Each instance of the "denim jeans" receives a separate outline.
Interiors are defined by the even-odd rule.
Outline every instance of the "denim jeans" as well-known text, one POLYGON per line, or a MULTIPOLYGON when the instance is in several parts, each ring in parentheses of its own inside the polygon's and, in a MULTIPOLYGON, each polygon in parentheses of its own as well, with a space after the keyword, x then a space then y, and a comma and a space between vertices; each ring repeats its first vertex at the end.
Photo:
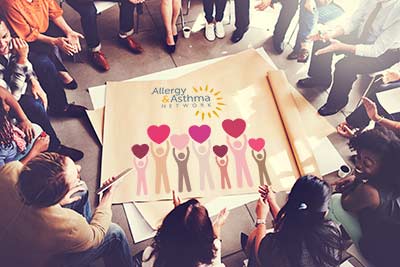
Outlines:
POLYGON ((49 151, 53 151, 57 150, 60 145, 60 141, 57 136, 54 129, 51 124, 49 118, 45 109, 44 108, 43 104, 40 99, 36 99, 31 95, 22 95, 19 101, 19 103, 26 114, 29 120, 41 126, 43 130, 48 134, 50 138, 49 151))
POLYGON ((335 19, 342 15, 343 15, 344 11, 341 7, 334 3, 333 2, 327 5, 320 6, 316 8, 316 10, 312 13, 305 9, 304 5, 305 5, 306 0, 301 0, 300 3, 299 26, 299 29, 297 37, 295 46, 293 50, 297 52, 301 49, 301 44, 306 41, 307 37, 311 34, 313 30, 318 23, 323 24, 327 23, 331 20, 335 19))
POLYGON ((220 22, 223 20, 225 7, 226 7, 227 0, 203 0, 203 4, 205 15, 205 17, 208 23, 211 23, 214 19, 213 12, 214 14, 214 5, 215 7, 215 20, 216 22, 220 22))
MULTIPOLYGON (((100 41, 97 24, 97 11, 93 2, 94 1, 69 0, 65 0, 74 10, 80 14, 81 19, 81 23, 87 45, 91 49, 96 48, 100 43, 100 41)), ((119 19, 119 27, 120 33, 126 33, 130 32, 133 28, 134 24, 134 13, 135 5, 128 0, 111 0, 111 1, 120 3, 119 8, 120 8, 119 19)))
MULTIPOLYGON (((116 224, 111 223, 102 243, 98 246, 82 252, 70 253, 64 255, 63 267, 86 267, 99 258, 103 258, 106 267, 133 267, 133 262, 128 242, 125 234, 121 227, 116 224)), ((88 190, 76 193, 81 196, 81 199, 63 207, 70 208, 78 212, 84 216, 89 223, 91 219, 91 212, 90 205, 88 201, 88 190)))

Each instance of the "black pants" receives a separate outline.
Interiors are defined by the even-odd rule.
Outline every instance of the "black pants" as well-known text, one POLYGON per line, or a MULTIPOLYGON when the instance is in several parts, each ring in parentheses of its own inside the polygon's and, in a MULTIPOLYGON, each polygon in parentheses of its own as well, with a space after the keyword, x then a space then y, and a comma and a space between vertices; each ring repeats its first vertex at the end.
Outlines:
MULTIPOLYGON (((284 40, 286 33, 293 18, 296 13, 297 10, 299 5, 299 0, 280 0, 280 2, 282 6, 276 25, 275 26, 273 37, 274 35, 274 41, 277 43, 282 43, 284 40)), ((272 1, 274 2, 278 2, 279 1, 272 1)))
MULTIPOLYGON (((344 58, 340 60, 335 64, 335 68, 333 76, 333 82, 327 102, 332 107, 336 107, 340 108, 346 105, 348 101, 348 96, 352 88, 352 84, 357 78, 357 74, 369 74, 387 69, 400 61, 400 49, 390 49, 378 57, 367 57, 357 56, 353 54, 345 54, 344 58)), ((331 67, 332 63, 333 53, 328 53, 317 56, 316 57, 315 52, 329 45, 329 42, 318 41, 314 43, 308 75, 316 81, 325 84, 330 84, 332 81, 332 71, 331 67)), ((348 35, 337 38, 346 44, 360 44, 359 40, 353 35, 348 35)))
MULTIPOLYGON (((100 40, 98 32, 97 21, 97 11, 93 2, 93 1, 71 0, 66 0, 67 3, 76 11, 80 14, 81 19, 81 23, 87 45, 90 48, 95 48, 100 44, 100 40)), ((110 0, 116 2, 120 2, 119 25, 119 29, 121 33, 126 33, 132 30, 134 21, 133 18, 135 5, 128 0, 110 0)))
POLYGON ((245 31, 246 31, 249 25, 249 16, 250 0, 236 0, 235 3, 235 24, 236 30, 244 32, 245 31))
POLYGON ((205 17, 208 23, 211 23, 214 19, 213 12, 214 14, 214 3, 215 5, 215 21, 218 22, 222 21, 224 16, 224 11, 226 6, 227 0, 203 0, 203 4, 205 15, 205 17))
MULTIPOLYGON (((384 108, 380 104, 377 98, 377 93, 379 92, 386 91, 391 89, 400 87, 400 81, 395 82, 387 84, 383 84, 382 80, 377 81, 381 76, 374 81, 366 96, 370 99, 375 102, 377 106, 378 114, 392 120, 400 121, 400 113, 388 114, 384 108)), ((370 120, 366 111, 362 104, 354 110, 347 118, 346 116, 346 121, 352 128, 356 128, 363 129, 368 125, 370 120)))

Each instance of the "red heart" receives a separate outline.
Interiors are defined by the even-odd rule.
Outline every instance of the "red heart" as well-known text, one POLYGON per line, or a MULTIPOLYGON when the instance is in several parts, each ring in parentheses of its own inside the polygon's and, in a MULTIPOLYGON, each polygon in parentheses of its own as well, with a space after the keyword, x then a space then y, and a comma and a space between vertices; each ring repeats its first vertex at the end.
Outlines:
POLYGON ((158 125, 153 125, 149 127, 148 126, 147 133, 148 135, 151 140, 158 144, 160 144, 165 141, 168 137, 170 133, 170 128, 168 125, 164 125, 156 126, 158 125))
POLYGON ((141 159, 146 156, 149 150, 149 146, 146 144, 138 145, 140 144, 136 144, 131 147, 132 154, 133 153, 137 158, 141 159))
POLYGON ((262 150, 264 148, 265 144, 265 140, 263 138, 259 138, 255 139, 256 138, 250 138, 248 142, 250 147, 254 150, 258 152, 262 150))
POLYGON ((242 119, 239 118, 234 120, 227 119, 222 122, 222 126, 225 132, 229 135, 235 138, 237 138, 245 131, 246 127, 246 122, 242 119))
POLYGON ((206 141, 209 137, 211 133, 211 129, 208 125, 204 125, 198 126, 194 125, 189 128, 189 134, 193 140, 201 144, 202 143, 206 141))
POLYGON ((213 148, 213 150, 216 155, 221 158, 225 156, 226 155, 228 151, 228 147, 225 145, 217 146, 219 145, 214 145, 213 148))

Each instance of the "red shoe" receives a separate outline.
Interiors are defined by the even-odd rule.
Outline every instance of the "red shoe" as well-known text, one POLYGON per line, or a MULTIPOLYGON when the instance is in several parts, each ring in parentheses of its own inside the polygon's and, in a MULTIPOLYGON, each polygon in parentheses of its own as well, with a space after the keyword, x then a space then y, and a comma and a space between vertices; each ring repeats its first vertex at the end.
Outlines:
POLYGON ((90 51, 89 54, 89 59, 94 66, 99 69, 104 71, 108 71, 110 68, 109 64, 103 52, 101 51, 90 51))
POLYGON ((134 40, 132 36, 129 36, 125 38, 119 38, 120 43, 126 47, 132 52, 135 54, 139 54, 143 52, 144 52, 144 50, 140 44, 134 40))

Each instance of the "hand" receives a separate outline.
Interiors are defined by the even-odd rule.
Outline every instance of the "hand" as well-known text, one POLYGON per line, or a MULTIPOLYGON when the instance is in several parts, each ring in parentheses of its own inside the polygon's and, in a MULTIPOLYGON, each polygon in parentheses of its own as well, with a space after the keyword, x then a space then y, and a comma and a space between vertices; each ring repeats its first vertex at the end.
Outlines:
POLYGON ((324 42, 328 41, 333 38, 334 34, 334 31, 332 30, 328 30, 323 32, 319 31, 318 33, 311 35, 310 34, 307 38, 307 40, 314 42, 316 41, 320 41, 324 42))
POLYGON ((376 104, 368 98, 366 97, 362 97, 362 102, 369 118, 374 121, 378 121, 381 117, 378 113, 376 104))
POLYGON ((174 207, 176 207, 180 205, 181 203, 181 201, 180 197, 175 194, 175 190, 172 190, 172 194, 173 202, 174 207))
POLYGON ((18 63, 23 64, 25 64, 27 61, 29 51, 29 47, 26 41, 23 40, 19 38, 14 38, 11 40, 13 48, 13 52, 17 54, 18 56, 18 63))
POLYGON ((58 47, 64 52, 68 55, 71 56, 75 53, 77 52, 76 49, 76 47, 69 42, 68 38, 63 37, 59 37, 55 39, 54 44, 58 47))
POLYGON ((339 124, 336 129, 339 134, 344 137, 350 138, 354 136, 355 134, 355 130, 352 130, 347 123, 348 122, 343 122, 339 124))
MULTIPOLYGON (((100 205, 104 205, 108 203, 111 204, 112 200, 113 193, 115 192, 115 188, 117 188, 118 184, 119 183, 114 183, 116 184, 111 185, 107 190, 103 191, 100 203, 98 204, 100 205)), ((111 177, 104 182, 103 183, 101 187, 106 186, 114 182, 116 179, 115 177, 111 177)))
POLYGON ((306 0, 305 5, 304 3, 304 8, 311 13, 314 14, 317 6, 316 5, 315 1, 313 0, 306 0))
POLYGON ((84 182, 83 181, 79 181, 81 182, 76 186, 69 190, 62 200, 58 203, 62 206, 64 206, 72 203, 81 199, 81 196, 77 196, 71 197, 76 193, 81 191, 85 191, 87 189, 83 186, 84 182))
POLYGON ((273 8, 273 5, 272 0, 261 0, 254 8, 259 11, 262 11, 269 7, 273 8))
POLYGON ((272 190, 270 186, 266 185, 262 186, 259 186, 259 190, 258 191, 260 194, 261 198, 269 203, 274 202, 276 202, 276 195, 274 191, 272 190))
POLYGON ((75 53, 77 53, 81 51, 81 47, 79 39, 80 38, 84 39, 84 37, 83 35, 79 33, 74 31, 71 31, 67 33, 67 35, 68 43, 72 45, 74 48, 75 53))
POLYGON ((329 39, 330 43, 327 47, 320 49, 317 51, 316 51, 315 55, 320 55, 337 51, 343 50, 344 46, 345 45, 341 42, 335 39, 329 39))
POLYGON ((266 219, 267 216, 269 212, 269 207, 268 203, 266 203, 264 199, 260 198, 259 198, 257 203, 256 210, 256 215, 258 219, 266 219))
POLYGON ((352 185, 355 180, 355 175, 350 175, 349 177, 343 178, 331 184, 332 186, 336 186, 336 191, 338 192, 342 192, 346 190, 346 188, 347 188, 352 185))
POLYGON ((39 154, 39 153, 47 151, 49 144, 50 139, 49 135, 46 134, 45 136, 40 135, 36 140, 34 144, 33 145, 32 150, 33 150, 39 154))
POLYGON ((214 221, 214 225, 220 227, 224 225, 229 214, 229 211, 225 208, 221 210, 217 216, 216 220, 214 221))
POLYGON ((31 141, 34 137, 35 136, 32 124, 27 118, 26 120, 22 121, 19 124, 19 128, 25 133, 27 140, 26 140, 29 144, 31 141))
POLYGON ((31 88, 34 98, 36 99, 40 98, 40 99, 42 102, 45 109, 46 110, 47 110, 48 104, 47 96, 43 89, 42 88, 39 82, 36 78, 32 78, 31 81, 32 88, 31 88))
POLYGON ((130 0, 128 1, 134 4, 138 4, 143 3, 146 1, 144 0, 130 0))
POLYGON ((383 75, 383 83, 387 84, 387 83, 399 81, 400 79, 400 72, 395 71, 391 70, 387 70, 383 75))

